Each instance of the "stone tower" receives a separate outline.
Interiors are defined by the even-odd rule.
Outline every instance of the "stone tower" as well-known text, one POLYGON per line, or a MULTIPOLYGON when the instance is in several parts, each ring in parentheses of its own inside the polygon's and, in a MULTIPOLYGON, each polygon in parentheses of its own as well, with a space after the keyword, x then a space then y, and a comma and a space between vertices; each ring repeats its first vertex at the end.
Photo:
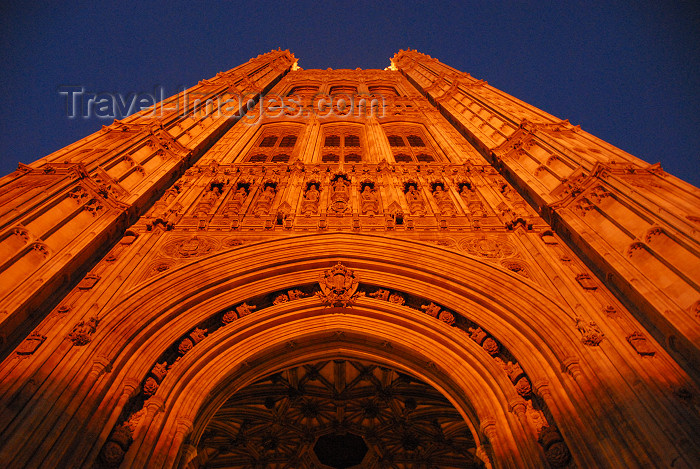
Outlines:
POLYGON ((0 334, 0 461, 6 467, 130 467, 233 468, 698 467, 700 294, 700 190, 570 124, 421 53, 409 50, 397 53, 386 70, 301 70, 289 51, 272 51, 114 124, 0 179, 0 334))

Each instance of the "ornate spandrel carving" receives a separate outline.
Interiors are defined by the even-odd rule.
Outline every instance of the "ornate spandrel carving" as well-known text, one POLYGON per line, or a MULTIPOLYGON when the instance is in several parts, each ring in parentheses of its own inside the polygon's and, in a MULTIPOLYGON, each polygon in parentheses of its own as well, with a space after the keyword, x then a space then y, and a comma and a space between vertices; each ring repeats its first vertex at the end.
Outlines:
POLYGON ((361 294, 356 291, 359 285, 359 279, 355 276, 354 272, 338 262, 336 265, 320 274, 319 284, 321 291, 316 294, 326 306, 339 306, 346 307, 354 302, 361 294))
POLYGON ((504 240, 492 237, 478 237, 465 240, 460 243, 462 248, 471 254, 476 256, 491 259, 496 259, 515 256, 516 250, 512 244, 504 240))
POLYGON ((218 242, 213 238, 198 236, 194 236, 189 238, 175 240, 168 243, 162 248, 162 252, 168 256, 171 257, 187 258, 201 256, 212 252, 218 248, 218 242))

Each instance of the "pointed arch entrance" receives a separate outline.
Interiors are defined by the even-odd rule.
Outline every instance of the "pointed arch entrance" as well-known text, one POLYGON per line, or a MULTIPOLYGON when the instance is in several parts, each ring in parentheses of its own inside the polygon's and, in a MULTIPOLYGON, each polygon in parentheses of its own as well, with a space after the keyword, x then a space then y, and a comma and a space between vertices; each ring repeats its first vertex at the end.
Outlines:
POLYGON ((250 244, 202 258, 134 288, 129 299, 113 307, 83 353, 107 357, 114 368, 100 385, 120 400, 94 407, 95 417, 107 423, 88 457, 113 466, 184 467, 197 458, 196 448, 209 421, 235 393, 273 373, 305 364, 326 360, 353 360, 376 364, 410 375, 440 392, 463 417, 482 461, 495 467, 562 465, 573 459, 578 462, 596 461, 581 442, 597 431, 595 421, 583 427, 579 419, 587 414, 586 404, 571 399, 580 392, 575 381, 560 370, 578 342, 561 308, 532 284, 513 273, 480 260, 424 244, 393 240, 378 236, 331 234, 250 244), (325 296, 318 284, 338 264, 348 269, 356 279, 357 289, 348 281, 349 301, 344 305, 325 296))

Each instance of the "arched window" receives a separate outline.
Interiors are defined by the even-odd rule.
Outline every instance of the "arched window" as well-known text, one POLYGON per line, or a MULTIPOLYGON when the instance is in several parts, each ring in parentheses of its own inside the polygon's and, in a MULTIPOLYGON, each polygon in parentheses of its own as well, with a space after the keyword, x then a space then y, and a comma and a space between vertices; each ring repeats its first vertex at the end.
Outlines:
POLYGON ((339 162, 339 155, 335 154, 326 154, 322 155, 322 162, 326 163, 330 163, 331 162, 335 163, 339 162))
POLYGON ((272 157, 272 162, 283 162, 285 163, 289 161, 289 155, 285 154, 278 154, 272 157))

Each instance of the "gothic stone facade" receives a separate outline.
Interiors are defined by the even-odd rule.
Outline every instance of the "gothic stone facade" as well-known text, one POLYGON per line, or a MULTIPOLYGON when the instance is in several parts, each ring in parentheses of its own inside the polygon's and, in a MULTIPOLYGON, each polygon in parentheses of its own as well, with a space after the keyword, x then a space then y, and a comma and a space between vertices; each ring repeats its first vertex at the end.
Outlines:
POLYGON ((131 116, 0 179, 0 459, 5 467, 320 467, 698 467, 700 304, 700 190, 574 126, 419 52, 397 52, 386 70, 301 70, 289 51, 271 51, 169 99, 156 115, 148 110, 131 116), (355 461, 334 461, 341 447, 351 448, 355 461), (201 98, 203 105, 188 109, 187 94, 201 98), (229 98, 236 114, 218 112, 229 98))

